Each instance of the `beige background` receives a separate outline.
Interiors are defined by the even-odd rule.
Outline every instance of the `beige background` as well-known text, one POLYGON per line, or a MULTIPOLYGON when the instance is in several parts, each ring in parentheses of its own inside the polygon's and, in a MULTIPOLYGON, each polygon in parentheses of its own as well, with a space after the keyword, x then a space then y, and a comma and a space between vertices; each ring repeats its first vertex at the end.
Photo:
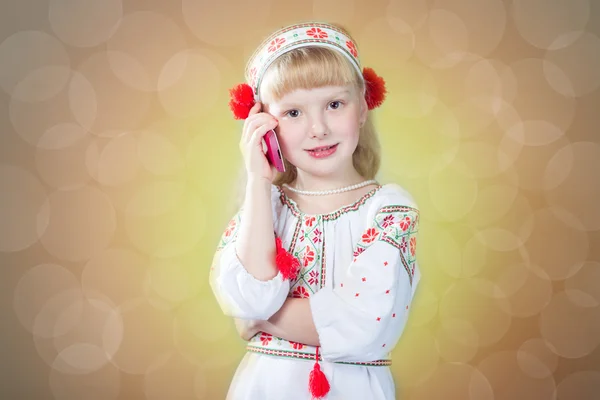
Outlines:
POLYGON ((1 342, 0 399, 222 399, 244 350, 231 321, 220 313, 207 284, 208 270, 217 241, 235 207, 235 184, 241 165, 237 145, 241 124, 227 110, 228 89, 243 80, 244 62, 264 36, 281 26, 314 18, 340 23, 357 39, 363 65, 373 68, 388 81, 389 98, 375 113, 384 153, 381 183, 395 181, 413 193, 422 211, 418 251, 423 277, 406 331, 394 353, 393 371, 400 399, 528 399, 593 399, 600 391, 600 146, 598 118, 600 94, 600 4, 591 0, 270 1, 28 0, 0 4, 0 278, 1 342))

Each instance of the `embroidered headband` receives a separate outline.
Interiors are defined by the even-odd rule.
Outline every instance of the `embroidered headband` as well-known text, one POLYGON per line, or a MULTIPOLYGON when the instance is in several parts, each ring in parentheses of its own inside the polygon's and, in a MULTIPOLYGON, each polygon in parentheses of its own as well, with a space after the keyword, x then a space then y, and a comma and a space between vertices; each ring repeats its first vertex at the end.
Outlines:
POLYGON ((229 91, 231 98, 229 105, 236 119, 244 119, 248 117, 249 111, 256 102, 260 101, 259 90, 262 79, 269 66, 281 55, 298 48, 310 46, 326 47, 338 51, 347 58, 365 82, 365 97, 369 110, 381 105, 385 98, 386 91, 384 79, 380 77, 370 68, 365 68, 361 71, 357 46, 354 40, 343 30, 330 24, 313 22, 301 23, 282 28, 264 40, 251 57, 246 67, 246 75, 249 82, 237 85, 229 91))

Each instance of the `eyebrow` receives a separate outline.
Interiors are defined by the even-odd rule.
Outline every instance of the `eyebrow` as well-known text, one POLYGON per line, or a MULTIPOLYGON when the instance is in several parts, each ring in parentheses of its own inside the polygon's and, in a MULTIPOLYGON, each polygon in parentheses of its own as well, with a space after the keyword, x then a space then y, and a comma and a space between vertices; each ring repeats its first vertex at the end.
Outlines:
MULTIPOLYGON (((351 93, 350 90, 346 89, 347 90, 342 90, 334 93, 330 96, 327 97, 336 97, 345 94, 349 94, 351 93)), ((279 107, 282 108, 287 108, 297 106, 297 103, 291 102, 287 103, 283 103, 279 104, 279 107)))

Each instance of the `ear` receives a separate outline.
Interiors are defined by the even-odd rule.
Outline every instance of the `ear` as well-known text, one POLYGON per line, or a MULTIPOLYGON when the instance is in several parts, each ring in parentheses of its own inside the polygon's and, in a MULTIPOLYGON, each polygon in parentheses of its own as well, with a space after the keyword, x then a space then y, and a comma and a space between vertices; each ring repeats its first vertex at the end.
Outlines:
POLYGON ((368 109, 368 105, 364 96, 360 96, 360 101, 359 99, 360 107, 360 113, 359 118, 360 126, 362 127, 366 121, 367 117, 368 109))

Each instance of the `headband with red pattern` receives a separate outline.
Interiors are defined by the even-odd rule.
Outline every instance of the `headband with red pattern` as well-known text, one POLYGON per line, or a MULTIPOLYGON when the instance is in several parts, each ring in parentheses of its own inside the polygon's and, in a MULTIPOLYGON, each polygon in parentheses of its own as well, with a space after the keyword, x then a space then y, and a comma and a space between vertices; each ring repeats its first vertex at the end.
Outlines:
POLYGON ((230 90, 230 100, 229 105, 236 119, 244 119, 248 117, 249 111, 256 102, 260 101, 259 92, 260 83, 265 72, 274 60, 283 54, 297 48, 309 46, 327 47, 339 51, 351 62, 365 82, 365 97, 369 111, 379 106, 384 102, 386 91, 384 79, 376 74, 371 68, 365 68, 361 70, 356 43, 347 33, 335 26, 324 23, 309 22, 301 24, 292 25, 278 30, 265 40, 257 49, 248 62, 246 72, 249 82, 237 85, 230 90))

